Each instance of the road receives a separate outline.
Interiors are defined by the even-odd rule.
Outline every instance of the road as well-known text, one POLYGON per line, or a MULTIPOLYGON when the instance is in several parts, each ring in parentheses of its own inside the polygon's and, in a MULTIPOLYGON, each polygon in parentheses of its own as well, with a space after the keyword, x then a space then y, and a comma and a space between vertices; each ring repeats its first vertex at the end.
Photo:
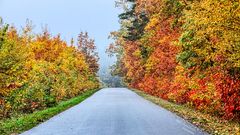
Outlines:
POLYGON ((22 135, 201 135, 206 134, 199 129, 172 113, 146 100, 139 96, 135 93, 127 89, 123 88, 107 88, 99 91, 81 103, 65 111, 45 122, 30 130, 23 133, 22 135))

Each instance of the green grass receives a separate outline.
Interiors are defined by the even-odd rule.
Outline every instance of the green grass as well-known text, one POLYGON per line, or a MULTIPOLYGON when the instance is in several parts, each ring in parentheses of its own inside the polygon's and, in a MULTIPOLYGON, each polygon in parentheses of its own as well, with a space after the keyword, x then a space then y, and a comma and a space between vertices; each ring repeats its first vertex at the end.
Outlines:
POLYGON ((186 105, 180 105, 172 103, 157 97, 152 96, 141 91, 133 89, 134 92, 148 100, 174 113, 188 121, 193 124, 202 129, 210 134, 217 135, 240 135, 240 123, 235 121, 229 121, 221 119, 221 118, 210 115, 196 110, 186 105))
POLYGON ((67 101, 60 102, 57 106, 40 111, 37 111, 31 114, 27 114, 14 118, 4 120, 0 120, 0 135, 5 135, 21 133, 32 128, 37 125, 47 120, 57 114, 58 114, 63 111, 66 110, 71 107, 78 104, 84 100, 89 97, 97 91, 98 90, 90 90, 85 92, 79 96, 71 99, 67 101))

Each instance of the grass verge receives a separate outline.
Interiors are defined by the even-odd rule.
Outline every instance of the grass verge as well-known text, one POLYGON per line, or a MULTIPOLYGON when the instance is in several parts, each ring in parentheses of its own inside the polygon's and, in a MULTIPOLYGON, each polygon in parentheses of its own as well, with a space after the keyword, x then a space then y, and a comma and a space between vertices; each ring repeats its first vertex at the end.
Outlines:
POLYGON ((157 97, 152 96, 141 91, 133 89, 133 91, 137 93, 139 95, 152 102, 170 111, 175 113, 179 116, 183 118, 193 124, 202 129, 210 134, 217 135, 240 135, 240 123, 238 122, 224 120, 218 117, 215 117, 193 109, 185 105, 180 105, 172 103, 157 97))
POLYGON ((83 101, 87 98, 94 94, 94 93, 99 90, 90 90, 85 92, 79 96, 66 101, 60 102, 57 106, 43 110, 34 112, 35 113, 30 114, 26 114, 18 117, 5 120, 0 120, 0 135, 4 135, 15 134, 21 133, 32 128, 37 125, 47 120, 57 114, 58 114, 63 111, 66 110, 71 107, 78 104, 83 101))

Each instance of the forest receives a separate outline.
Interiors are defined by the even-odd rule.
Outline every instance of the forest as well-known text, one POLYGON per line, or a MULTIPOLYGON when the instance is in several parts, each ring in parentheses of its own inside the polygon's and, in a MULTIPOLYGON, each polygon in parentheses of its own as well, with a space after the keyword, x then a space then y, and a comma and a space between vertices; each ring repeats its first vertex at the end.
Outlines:
POLYGON ((28 114, 38 110, 43 110, 46 108, 52 107, 56 105, 60 102, 77 96, 88 90, 95 89, 100 87, 99 80, 97 76, 97 72, 99 68, 98 61, 98 55, 96 51, 96 47, 93 39, 89 38, 88 33, 81 32, 78 36, 76 43, 72 39, 70 43, 63 40, 60 35, 52 35, 45 27, 42 32, 37 34, 33 32, 33 25, 31 21, 26 21, 26 26, 19 30, 14 27, 4 23, 2 19, 0 19, 0 94, 0 118, 9 118, 19 114, 28 114))
POLYGON ((119 30, 111 33, 111 38, 115 40, 109 47, 107 51, 111 55, 116 55, 117 59, 116 63, 112 68, 112 73, 123 77, 125 84, 131 88, 138 89, 150 94, 178 104, 186 105, 208 114, 229 120, 240 120, 240 0, 120 0, 115 4, 123 9, 123 13, 119 15, 121 27, 119 30))

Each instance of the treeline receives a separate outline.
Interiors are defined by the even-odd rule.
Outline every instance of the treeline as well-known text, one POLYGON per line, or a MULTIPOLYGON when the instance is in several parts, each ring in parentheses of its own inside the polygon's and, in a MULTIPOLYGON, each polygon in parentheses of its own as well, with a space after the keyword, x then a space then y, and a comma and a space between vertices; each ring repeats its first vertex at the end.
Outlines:
POLYGON ((1 22, 0 27, 0 118, 10 117, 20 113, 28 113, 56 105, 59 102, 76 96, 90 89, 94 89, 99 87, 99 81, 96 74, 98 70, 98 56, 95 50, 96 48, 94 40, 90 39, 87 33, 80 33, 78 37, 77 45, 75 45, 72 39, 71 44, 67 44, 67 42, 61 39, 60 35, 52 36, 46 29, 41 33, 35 35, 32 31, 32 24, 28 21, 26 25, 22 30, 18 30, 14 27, 1 22))
POLYGON ((101 84, 102 82, 103 87, 115 88, 116 87, 124 87, 124 84, 123 86, 122 81, 120 77, 113 75, 115 76, 113 76, 107 72, 105 72, 103 71, 99 73, 99 75, 101 80, 101 84))
POLYGON ((114 67, 113 72, 123 77, 128 86, 142 90, 148 93, 165 99, 174 102, 191 106, 199 110, 228 119, 240 120, 240 2, 237 0, 118 0, 117 5, 123 7, 124 12, 119 15, 121 26, 119 30, 111 34, 115 42, 111 44, 108 51, 117 55, 118 60, 114 67))

